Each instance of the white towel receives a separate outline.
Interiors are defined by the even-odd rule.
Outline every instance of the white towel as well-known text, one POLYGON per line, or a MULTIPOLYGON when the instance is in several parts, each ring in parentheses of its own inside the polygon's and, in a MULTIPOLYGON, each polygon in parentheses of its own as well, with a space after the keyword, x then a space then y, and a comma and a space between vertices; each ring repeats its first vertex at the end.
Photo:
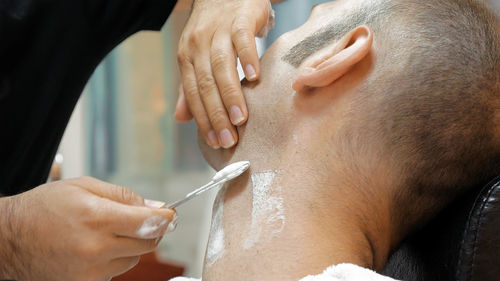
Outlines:
MULTIPOLYGON (((340 264, 328 267, 322 274, 312 276, 312 275, 303 278, 298 281, 396 281, 396 280, 379 274, 371 270, 364 268, 358 266, 353 264, 340 264)), ((197 279, 181 277, 178 277, 170 280, 171 281, 201 281, 201 279, 197 279)))
POLYGON ((379 274, 374 271, 352 264, 340 264, 338 265, 334 265, 329 267, 321 274, 313 276, 307 276, 299 281, 396 281, 396 280, 379 274))

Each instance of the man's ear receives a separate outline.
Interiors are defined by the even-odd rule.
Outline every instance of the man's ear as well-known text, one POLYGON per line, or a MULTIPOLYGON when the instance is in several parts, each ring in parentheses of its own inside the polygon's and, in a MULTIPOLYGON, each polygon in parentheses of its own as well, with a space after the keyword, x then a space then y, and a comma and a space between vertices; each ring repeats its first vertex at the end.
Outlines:
POLYGON ((372 47, 373 41, 373 32, 369 27, 364 25, 356 28, 345 35, 338 42, 331 44, 319 51, 309 58, 299 67, 298 76, 293 82, 292 87, 295 91, 299 91, 305 87, 311 87, 315 88, 328 86, 348 72, 352 67, 368 55, 372 47))

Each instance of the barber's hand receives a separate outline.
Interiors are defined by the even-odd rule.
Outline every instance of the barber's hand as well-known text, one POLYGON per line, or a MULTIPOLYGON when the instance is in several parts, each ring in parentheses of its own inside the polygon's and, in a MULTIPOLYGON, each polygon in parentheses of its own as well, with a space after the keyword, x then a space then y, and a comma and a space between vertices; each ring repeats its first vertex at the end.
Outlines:
MULTIPOLYGON (((146 200, 128 189, 89 178, 81 178, 47 184, 10 198, 10 233, 6 235, 9 241, 11 251, 9 260, 1 260, 10 264, 10 277, 20 281, 56 281, 79 280, 92 281, 108 280, 132 268, 138 263, 140 255, 153 251, 164 234, 176 227, 175 211, 160 207, 160 202, 146 200)), ((5 257, 6 253, 0 253, 5 257)))
POLYGON ((213 148, 229 148, 236 144, 238 140, 237 132, 234 126, 244 124, 249 116, 236 68, 237 57, 239 57, 247 79, 251 81, 257 80, 260 74, 259 61, 255 42, 255 38, 259 32, 268 30, 272 20, 272 8, 269 0, 195 0, 192 12, 181 37, 179 45, 178 60, 182 76, 183 90, 180 94, 176 110, 175 117, 178 121, 188 121, 194 117, 207 143, 213 148))

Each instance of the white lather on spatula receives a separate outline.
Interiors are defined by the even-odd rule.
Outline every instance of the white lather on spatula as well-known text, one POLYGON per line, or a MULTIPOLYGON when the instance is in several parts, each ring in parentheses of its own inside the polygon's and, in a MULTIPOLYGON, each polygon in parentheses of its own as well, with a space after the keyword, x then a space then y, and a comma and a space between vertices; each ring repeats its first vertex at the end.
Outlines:
POLYGON ((166 208, 172 209, 181 205, 186 202, 211 189, 237 177, 244 173, 250 166, 250 161, 241 161, 239 162, 233 163, 227 166, 215 174, 211 181, 205 185, 201 187, 186 195, 186 197, 173 203, 167 205, 166 208))

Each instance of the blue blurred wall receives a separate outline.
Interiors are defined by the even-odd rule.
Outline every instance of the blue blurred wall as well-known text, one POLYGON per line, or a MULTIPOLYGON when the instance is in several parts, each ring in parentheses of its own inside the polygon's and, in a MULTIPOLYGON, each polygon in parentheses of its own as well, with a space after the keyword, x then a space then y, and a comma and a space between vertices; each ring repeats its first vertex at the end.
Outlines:
POLYGON ((279 36, 288 31, 296 28, 302 25, 307 19, 313 6, 317 4, 325 3, 326 2, 331 2, 327 0, 286 0, 281 3, 274 5, 274 9, 276 13, 276 19, 275 28, 270 31, 266 41, 267 46, 271 45, 279 36))

